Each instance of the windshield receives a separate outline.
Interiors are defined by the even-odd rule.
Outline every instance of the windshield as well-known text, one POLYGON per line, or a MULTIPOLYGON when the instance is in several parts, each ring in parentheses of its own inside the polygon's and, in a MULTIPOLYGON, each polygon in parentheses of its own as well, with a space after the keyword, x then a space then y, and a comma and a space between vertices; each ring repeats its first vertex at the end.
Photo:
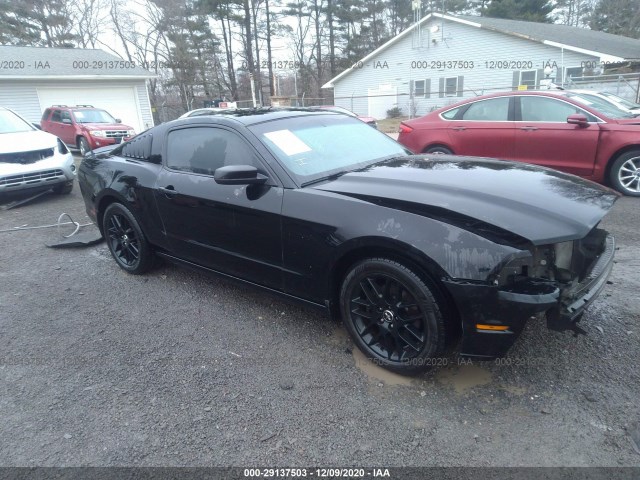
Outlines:
POLYGON ((632 102, 624 98, 617 96, 619 95, 612 94, 608 92, 601 92, 601 95, 605 96, 629 109, 636 109, 640 108, 640 104, 632 102))
POLYGON ((32 126, 12 112, 7 110, 0 110, 0 134, 10 133, 25 132, 35 130, 32 126))
POLYGON ((620 108, 604 99, 588 94, 570 94, 567 96, 602 113, 606 116, 613 119, 631 118, 635 117, 632 114, 620 108))
POLYGON ((115 119, 107 112, 103 110, 74 110, 73 113, 77 123, 117 123, 115 119))
POLYGON ((391 157, 406 156, 410 153, 385 134, 373 129, 361 121, 340 115, 326 114, 320 114, 301 117, 287 118, 275 121, 263 123, 249 127, 297 181, 301 185, 362 168, 391 157))

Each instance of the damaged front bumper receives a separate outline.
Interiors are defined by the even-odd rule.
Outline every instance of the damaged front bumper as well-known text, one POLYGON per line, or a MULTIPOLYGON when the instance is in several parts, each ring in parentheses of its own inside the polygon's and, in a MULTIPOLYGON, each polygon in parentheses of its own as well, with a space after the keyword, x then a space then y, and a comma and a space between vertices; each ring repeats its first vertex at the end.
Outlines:
POLYGON ((576 321, 601 292, 606 284, 614 263, 615 240, 613 236, 606 235, 603 250, 593 264, 587 275, 578 283, 568 288, 558 282, 542 279, 531 278, 508 287, 488 284, 483 282, 473 282, 458 280, 445 280, 445 285, 456 303, 462 322, 462 336, 461 355, 486 359, 491 359, 505 355, 522 331, 527 321, 536 315, 545 312, 548 316, 566 321, 576 321))

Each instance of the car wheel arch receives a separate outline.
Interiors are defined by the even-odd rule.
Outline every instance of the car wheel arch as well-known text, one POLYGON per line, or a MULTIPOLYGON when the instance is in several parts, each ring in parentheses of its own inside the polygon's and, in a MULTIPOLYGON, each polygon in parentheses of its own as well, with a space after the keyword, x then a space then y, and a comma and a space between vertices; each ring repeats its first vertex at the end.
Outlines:
POLYGON ((454 154, 455 154, 454 150, 448 144, 439 142, 441 143, 432 143, 425 146, 424 147, 421 151, 421 153, 425 154, 429 150, 433 148, 443 148, 448 150, 454 154))
POLYGON ((332 266, 329 280, 330 312, 333 318, 340 318, 340 291, 344 278, 354 265, 369 258, 383 258, 397 262, 408 268, 424 281, 434 285, 439 299, 446 309, 445 314, 450 321, 446 322, 451 329, 449 339, 456 340, 460 337, 462 325, 459 313, 453 299, 440 279, 448 276, 437 263, 412 247, 398 242, 398 245, 384 245, 374 244, 357 246, 342 253, 340 257, 336 259, 332 266))
POLYGON ((120 203, 129 209, 139 223, 142 225, 135 209, 131 207, 131 203, 129 202, 123 197, 113 190, 105 192, 96 200, 96 215, 97 225, 102 234, 102 226, 105 210, 113 203, 120 203))
POLYGON ((616 160, 622 155, 632 151, 640 151, 640 144, 634 144, 630 145, 626 145, 615 152, 611 156, 607 162, 604 173, 604 178, 607 183, 610 184, 609 178, 611 173, 611 169, 616 160))

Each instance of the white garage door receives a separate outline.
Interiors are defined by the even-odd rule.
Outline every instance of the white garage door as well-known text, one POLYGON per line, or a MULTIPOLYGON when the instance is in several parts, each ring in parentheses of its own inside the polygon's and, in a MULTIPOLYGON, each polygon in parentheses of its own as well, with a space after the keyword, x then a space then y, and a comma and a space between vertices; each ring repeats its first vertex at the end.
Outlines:
POLYGON ((133 87, 115 87, 103 88, 96 87, 92 88, 37 88, 41 110, 54 105, 89 105, 107 110, 115 118, 121 119, 124 124, 131 126, 138 132, 143 131, 143 123, 133 87))

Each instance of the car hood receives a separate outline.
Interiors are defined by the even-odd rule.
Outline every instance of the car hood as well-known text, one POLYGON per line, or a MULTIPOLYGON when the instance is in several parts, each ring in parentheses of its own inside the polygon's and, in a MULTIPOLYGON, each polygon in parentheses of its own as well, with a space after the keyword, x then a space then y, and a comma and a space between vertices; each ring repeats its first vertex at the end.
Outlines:
POLYGON ((86 128, 92 130, 133 130, 133 128, 129 126, 122 124, 90 123, 83 123, 79 124, 86 128))
POLYGON ((38 130, 31 131, 0 134, 0 154, 15 153, 39 150, 50 148, 55 148, 57 145, 57 140, 54 135, 38 130))
POLYGON ((470 157, 415 155, 388 160, 355 172, 349 173, 310 188, 351 196, 386 207, 400 209, 462 225, 474 225, 475 230, 491 233, 491 225, 503 239, 505 231, 538 245, 574 240, 584 237, 602 218, 618 198, 618 194, 612 190, 581 178, 545 168, 520 163, 470 157))

